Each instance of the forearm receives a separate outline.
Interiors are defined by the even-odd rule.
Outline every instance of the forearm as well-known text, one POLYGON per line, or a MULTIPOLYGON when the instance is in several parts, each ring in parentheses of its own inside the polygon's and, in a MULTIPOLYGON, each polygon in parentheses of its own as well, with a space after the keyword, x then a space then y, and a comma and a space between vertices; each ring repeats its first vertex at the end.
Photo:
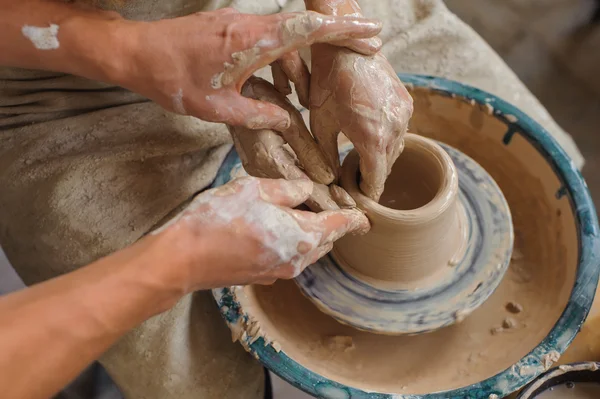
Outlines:
POLYGON ((42 69, 73 74, 97 80, 115 83, 122 79, 120 75, 125 68, 122 63, 128 58, 124 56, 132 46, 131 41, 135 40, 134 35, 124 34, 133 23, 122 19, 115 13, 83 8, 79 6, 61 1, 43 0, 0 0, 0 65, 34 69, 42 69))
POLYGON ((48 398, 63 387, 91 362, 96 359, 123 334, 146 319, 171 307, 183 293, 165 281, 166 274, 158 272, 167 266, 177 268, 177 256, 169 253, 168 248, 176 248, 176 243, 171 243, 163 237, 149 237, 131 247, 74 272, 0 298, 0 384, 4 397, 19 398, 48 398), (157 240, 164 240, 160 245, 155 244, 157 240))

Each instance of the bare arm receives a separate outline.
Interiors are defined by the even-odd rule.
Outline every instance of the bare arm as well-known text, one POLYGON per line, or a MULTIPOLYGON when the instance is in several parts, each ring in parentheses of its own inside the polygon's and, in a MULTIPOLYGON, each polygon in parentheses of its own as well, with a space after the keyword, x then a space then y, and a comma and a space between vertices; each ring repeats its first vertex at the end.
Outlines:
POLYGON ((115 83, 124 78, 126 65, 122 61, 127 59, 127 52, 134 47, 134 36, 126 34, 127 30, 135 24, 124 20, 116 13, 82 8, 78 6, 60 1, 42 0, 0 0, 0 65, 36 69, 42 69, 68 73, 96 80, 115 83))
POLYGON ((280 278, 292 278, 331 249, 333 241, 349 232, 363 232, 369 227, 366 217, 358 211, 343 210, 315 213, 292 209, 306 200, 312 191, 312 182, 245 178, 198 195, 190 206, 161 231, 146 237, 134 245, 74 272, 0 298, 0 385, 3 397, 35 399, 51 397, 108 348, 123 334, 146 319, 170 308, 181 296, 197 290, 253 283, 271 283, 280 278), (284 228, 274 230, 272 220, 277 220, 284 228))
POLYGON ((167 237, 150 237, 128 249, 94 263, 82 269, 0 298, 0 385, 5 398, 48 398, 57 392, 102 353, 124 333, 147 318, 169 308, 181 293, 165 289, 164 284, 157 280, 157 274, 153 267, 161 262, 168 262, 175 268, 180 259, 174 260, 163 251, 157 249, 169 243, 167 237))
POLYGON ((0 0, 0 65, 59 71, 116 84, 146 96, 170 111, 192 115, 205 120, 255 128, 286 129, 291 121, 287 112, 271 103, 252 100, 239 95, 242 85, 256 70, 302 47, 319 42, 332 42, 369 37, 378 33, 381 27, 378 22, 354 17, 326 16, 313 12, 278 14, 265 16, 241 14, 232 9, 198 13, 182 17, 151 22, 126 21, 115 13, 82 8, 61 1, 43 0, 0 0))

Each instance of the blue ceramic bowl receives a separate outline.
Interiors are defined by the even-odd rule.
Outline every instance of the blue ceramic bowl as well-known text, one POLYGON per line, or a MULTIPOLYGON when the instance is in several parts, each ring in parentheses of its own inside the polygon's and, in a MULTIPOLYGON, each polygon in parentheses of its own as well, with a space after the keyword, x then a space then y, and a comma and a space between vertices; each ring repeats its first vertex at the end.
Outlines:
MULTIPOLYGON (((486 92, 455 82, 439 78, 413 75, 399 75, 415 99, 415 112, 409 130, 446 143, 472 157, 490 173, 503 191, 511 209, 515 230, 515 251, 507 275, 495 294, 465 321, 444 331, 410 337, 382 338, 362 332, 355 338, 357 355, 371 356, 357 371, 351 354, 333 351, 325 357, 310 352, 318 342, 317 325, 326 324, 326 330, 338 335, 355 334, 349 327, 341 326, 311 307, 307 299, 301 310, 293 307, 303 299, 292 282, 279 282, 272 287, 229 287, 212 291, 226 322, 245 348, 269 369, 295 386, 316 397, 336 399, 490 399, 503 397, 519 389, 550 367, 572 341, 585 319, 592 303, 600 271, 598 224, 596 213, 584 180, 573 163, 553 138, 537 123, 510 104, 486 92), (519 327, 510 333, 494 335, 486 333, 506 316, 517 318, 519 327), (433 348, 435 355, 428 359, 404 358, 403 353, 433 348), (503 313, 507 299, 519 301, 525 309, 518 315, 503 313), (361 342, 381 340, 386 346, 362 352, 361 342), (469 342, 470 337, 476 335, 482 339, 469 342), (454 356, 448 348, 456 348, 454 356)), ((237 174, 241 168, 236 153, 231 152, 220 171, 213 185, 224 184, 237 174)))

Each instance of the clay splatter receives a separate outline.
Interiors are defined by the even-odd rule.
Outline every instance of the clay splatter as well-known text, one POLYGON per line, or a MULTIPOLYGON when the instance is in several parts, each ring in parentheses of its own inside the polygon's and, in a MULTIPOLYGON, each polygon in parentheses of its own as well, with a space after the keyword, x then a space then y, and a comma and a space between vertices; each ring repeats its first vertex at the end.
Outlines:
POLYGON ((37 49, 42 50, 51 50, 58 49, 60 45, 57 37, 59 26, 51 23, 49 27, 39 27, 27 25, 24 25, 21 30, 23 35, 30 40, 37 49))
POLYGON ((187 113, 183 103, 183 90, 180 88, 177 93, 172 96, 173 104, 173 108, 175 112, 179 114, 186 115, 187 113))

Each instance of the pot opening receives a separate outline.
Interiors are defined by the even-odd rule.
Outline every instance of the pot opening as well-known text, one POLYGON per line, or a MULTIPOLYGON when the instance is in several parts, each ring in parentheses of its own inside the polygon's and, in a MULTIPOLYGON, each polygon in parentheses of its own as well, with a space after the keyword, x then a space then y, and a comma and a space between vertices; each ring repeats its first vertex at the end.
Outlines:
POLYGON ((438 156, 429 149, 418 145, 414 146, 414 142, 407 140, 406 147, 393 166, 385 185, 384 191, 378 203, 388 208, 399 210, 412 210, 420 208, 431 202, 442 189, 444 178, 444 170, 438 156))

